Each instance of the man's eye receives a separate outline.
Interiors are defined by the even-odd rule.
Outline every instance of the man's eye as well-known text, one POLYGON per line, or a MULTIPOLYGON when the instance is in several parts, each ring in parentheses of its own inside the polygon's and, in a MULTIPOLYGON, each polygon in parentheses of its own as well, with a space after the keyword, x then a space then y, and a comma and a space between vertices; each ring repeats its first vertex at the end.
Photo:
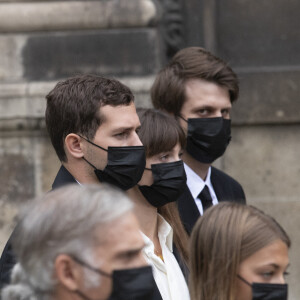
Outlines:
POLYGON ((228 109, 224 109, 223 111, 222 109, 222 114, 229 114, 229 110, 228 109))
POLYGON ((201 109, 200 111, 199 109, 199 114, 202 115, 208 113, 208 110, 206 109, 201 109))

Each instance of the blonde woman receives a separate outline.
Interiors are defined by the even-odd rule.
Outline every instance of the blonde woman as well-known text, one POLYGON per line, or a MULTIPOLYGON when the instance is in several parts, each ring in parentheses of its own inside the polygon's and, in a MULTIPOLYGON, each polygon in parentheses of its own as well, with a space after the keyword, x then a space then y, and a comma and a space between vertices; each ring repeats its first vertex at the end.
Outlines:
POLYGON ((256 208, 231 202, 224 202, 208 209, 204 215, 198 220, 191 236, 190 255, 190 291, 192 300, 287 300, 287 284, 285 284, 285 277, 289 263, 288 252, 291 243, 289 237, 280 225, 272 218, 256 208))

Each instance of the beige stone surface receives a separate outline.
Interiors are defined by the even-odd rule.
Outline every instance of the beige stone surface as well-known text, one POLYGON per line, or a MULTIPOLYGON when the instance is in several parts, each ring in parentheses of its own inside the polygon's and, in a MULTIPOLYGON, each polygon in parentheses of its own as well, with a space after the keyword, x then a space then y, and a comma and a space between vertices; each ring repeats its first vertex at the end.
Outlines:
POLYGON ((155 4, 150 0, 111 0, 109 1, 45 1, 30 3, 32 2, 16 2, 0 3, 0 27, 2 32, 19 32, 42 31, 56 30, 93 29, 129 27, 142 27, 147 25, 155 20, 157 13, 155 4))
POLYGON ((270 200, 271 203, 274 197, 283 202, 288 198, 298 197, 300 193, 300 186, 299 182, 300 174, 299 152, 300 146, 300 125, 287 125, 285 126, 260 126, 238 127, 233 128, 232 135, 232 141, 224 156, 224 170, 231 174, 233 177, 238 179, 243 186, 247 195, 252 198, 260 199, 263 201, 270 200))
POLYGON ((40 146, 40 166, 39 170, 40 184, 40 193, 49 191, 52 187, 52 184, 57 173, 61 165, 49 138, 47 137, 46 136, 40 146))
POLYGON ((0 249, 3 248, 14 226, 14 218, 18 208, 22 205, 26 205, 27 201, 35 196, 35 173, 36 137, 34 136, 29 137, 23 133, 21 134, 11 133, 6 136, 1 136, 0 141, 0 166, 1 164, 0 180, 0 249))
POLYGON ((13 230, 15 224, 14 219, 15 216, 18 210, 16 205, 8 202, 6 201, 0 200, 0 253, 2 253, 3 248, 4 248, 9 236, 13 230))
MULTIPOLYGON (((8 81, 13 82, 17 80, 22 77, 23 73, 22 57, 21 55, 23 47, 26 41, 26 37, 21 35, 17 36, 8 35, 0 34, 0 54, 1 52, 0 59, 0 82, 8 81)), ((1 13, 1 7, 0 10, 1 13)), ((1 16, 0 19, 1 21, 1 16)))

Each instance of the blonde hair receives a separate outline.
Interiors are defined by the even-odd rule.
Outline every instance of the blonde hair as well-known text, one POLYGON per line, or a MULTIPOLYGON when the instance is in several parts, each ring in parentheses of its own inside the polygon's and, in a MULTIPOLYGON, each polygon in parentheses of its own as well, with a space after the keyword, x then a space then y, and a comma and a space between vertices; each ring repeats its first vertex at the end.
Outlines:
POLYGON ((234 300, 235 295, 236 277, 238 268, 241 262, 259 250, 276 240, 282 240, 289 248, 291 243, 289 237, 281 226, 271 217, 254 207, 231 202, 224 202, 208 209, 202 217, 197 222, 192 233, 190 248, 190 286, 191 300, 234 300))

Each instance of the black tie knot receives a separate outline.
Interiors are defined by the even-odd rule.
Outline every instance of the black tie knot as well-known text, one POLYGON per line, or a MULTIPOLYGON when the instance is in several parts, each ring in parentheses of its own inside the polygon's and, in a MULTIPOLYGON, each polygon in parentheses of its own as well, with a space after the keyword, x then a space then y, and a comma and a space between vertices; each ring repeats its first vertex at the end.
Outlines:
POLYGON ((205 185, 203 189, 199 195, 198 198, 201 200, 203 208, 203 212, 208 208, 213 205, 212 200, 211 193, 210 195, 209 189, 207 185, 205 185))

